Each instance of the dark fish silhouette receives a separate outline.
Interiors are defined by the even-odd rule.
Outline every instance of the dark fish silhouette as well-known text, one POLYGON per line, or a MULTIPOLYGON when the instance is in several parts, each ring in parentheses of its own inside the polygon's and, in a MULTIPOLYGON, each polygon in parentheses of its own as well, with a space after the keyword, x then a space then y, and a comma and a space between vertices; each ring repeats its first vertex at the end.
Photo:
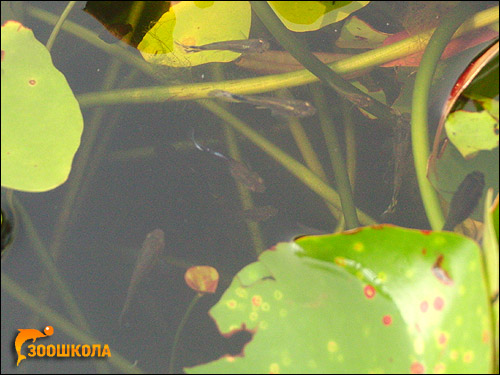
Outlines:
POLYGON ((403 177, 410 166, 409 164, 410 160, 410 123, 403 120, 395 130, 393 145, 394 171, 393 184, 393 193, 390 205, 387 208, 382 215, 383 220, 389 215, 394 213, 398 202, 398 198, 401 187, 403 181, 403 177))
POLYGON ((471 215, 480 200, 485 184, 484 174, 478 171, 475 171, 468 174, 461 183, 452 198, 450 203, 448 215, 444 227, 443 225, 443 230, 448 231, 453 231, 455 227, 471 215))
POLYGON ((262 39, 247 39, 243 40, 232 40, 228 41, 216 42, 198 46, 190 45, 185 45, 176 41, 175 43, 180 46, 184 49, 186 53, 191 53, 204 51, 211 50, 226 50, 239 53, 262 53, 269 49, 269 43, 262 39))
POLYGON ((254 105, 258 108, 266 108, 271 109, 271 114, 285 117, 307 117, 315 114, 316 110, 309 102, 300 100, 288 99, 275 97, 253 96, 246 96, 233 94, 229 92, 221 90, 214 90, 209 93, 209 95, 226 101, 235 102, 241 102, 254 105))
POLYGON ((165 237, 164 232, 160 229, 155 229, 147 235, 142 245, 131 279, 128 289, 126 299, 118 321, 121 327, 124 318, 127 313, 134 298, 140 283, 151 270, 159 260, 159 257, 165 246, 165 237))
POLYGON ((263 179, 255 172, 250 170, 246 165, 227 156, 226 156, 219 152, 212 150, 197 143, 194 136, 194 127, 191 134, 192 140, 196 148, 202 151, 207 152, 213 155, 226 161, 228 164, 230 172, 233 178, 245 186, 252 191, 257 192, 265 192, 265 185, 263 179))

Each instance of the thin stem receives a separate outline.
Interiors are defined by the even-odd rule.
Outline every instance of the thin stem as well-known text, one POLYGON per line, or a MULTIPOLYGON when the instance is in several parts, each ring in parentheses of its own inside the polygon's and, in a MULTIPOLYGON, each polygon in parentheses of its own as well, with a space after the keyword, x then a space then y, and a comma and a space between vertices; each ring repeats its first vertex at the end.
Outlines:
POLYGON ((67 18, 72 9, 75 5, 77 1, 69 1, 65 9, 59 18, 46 44, 46 49, 50 52, 52 47, 59 32, 63 24, 67 18))
MULTIPOLYGON (((88 93, 77 96, 81 107, 109 104, 157 102, 200 99, 208 97, 208 92, 217 89, 225 90, 237 94, 247 94, 273 91, 281 88, 301 86, 317 81, 316 77, 307 70, 301 70, 293 72, 254 78, 213 83, 209 82, 166 87, 149 87, 101 92, 88 93)), ((414 36, 389 45, 328 64, 331 69, 339 74, 353 73, 367 68, 380 65, 420 51, 432 34, 433 30, 429 30, 414 36)), ((154 68, 137 56, 118 45, 111 46, 98 38, 96 34, 73 22, 66 20, 62 29, 85 41, 90 45, 101 50, 105 53, 113 55, 134 66, 149 75, 155 76, 154 68)), ((457 37, 466 33, 489 25, 498 22, 498 7, 493 7, 476 14, 462 26, 454 37, 457 37)), ((28 6, 27 10, 31 17, 53 25, 57 22, 58 17, 48 12, 33 6, 28 6)))
MULTIPOLYGON (((306 165, 309 169, 325 181, 325 183, 328 183, 328 178, 313 146, 309 139, 305 130, 298 118, 290 117, 286 120, 291 133, 306 165)), ((330 203, 326 201, 324 201, 333 216, 337 221, 337 223, 341 221, 342 215, 342 211, 330 203)), ((293 99, 291 93, 286 90, 282 90, 278 95, 287 99, 293 99)))
MULTIPOLYGON (((41 302, 40 300, 30 294, 4 272, 1 272, 1 284, 2 288, 7 294, 34 312, 42 317, 52 325, 59 329, 67 335, 83 345, 100 345, 102 349, 105 345, 92 336, 84 332, 79 328, 41 302)), ((111 350, 111 355, 105 359, 118 369, 127 373, 144 373, 142 370, 135 366, 114 350, 111 350)))
POLYGON ((333 118, 323 95, 320 95, 322 91, 311 90, 313 93, 313 97, 318 110, 321 126, 324 132, 325 138, 332 163, 336 187, 340 197, 347 229, 352 229, 360 226, 357 215, 348 174, 345 162, 333 119, 333 118))
POLYGON ((169 373, 173 375, 174 371, 175 360, 177 353, 177 349, 179 341, 180 335, 184 327, 187 322, 192 311, 194 307, 198 301, 203 295, 202 293, 197 293, 193 298, 190 303, 177 329, 174 339, 170 357, 169 369, 169 373))
POLYGON ((415 168, 421 196, 427 216, 433 230, 440 230, 444 222, 444 217, 440 205, 438 196, 427 177, 427 161, 429 157, 428 118, 428 99, 433 76, 437 67, 437 65, 443 52, 456 31, 472 12, 473 8, 469 3, 462 3, 455 7, 447 16, 433 34, 426 48, 417 73, 413 94, 412 105, 412 143, 415 168))
MULTIPOLYGON (((246 124, 213 101, 201 100, 199 104, 225 121, 237 131, 243 135, 258 147, 278 162, 298 179, 321 197, 334 205, 338 208, 341 207, 339 196, 335 190, 309 169, 276 146, 265 138, 249 127, 246 124)), ((356 210, 362 224, 368 225, 375 224, 375 220, 361 211, 356 210)))
POLYGON ((361 108, 379 118, 390 122, 395 123, 397 115, 394 110, 366 94, 341 77, 309 51, 306 45, 299 40, 293 33, 286 28, 267 2, 259 1, 251 1, 252 8, 263 23, 279 43, 298 61, 307 69, 317 77, 324 83, 330 86, 345 98, 361 108))

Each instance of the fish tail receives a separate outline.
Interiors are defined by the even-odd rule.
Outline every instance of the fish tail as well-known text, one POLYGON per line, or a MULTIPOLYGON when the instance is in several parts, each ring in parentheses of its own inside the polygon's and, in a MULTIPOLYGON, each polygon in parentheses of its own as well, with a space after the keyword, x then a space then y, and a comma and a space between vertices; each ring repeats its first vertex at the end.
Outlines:
POLYGON ((198 46, 193 46, 185 45, 179 42, 175 41, 175 45, 176 44, 182 48, 183 48, 185 53, 188 53, 199 52, 203 50, 204 49, 198 46))
POLYGON ((24 359, 26 359, 26 356, 23 355, 19 353, 17 362, 17 366, 19 366, 19 363, 24 359))

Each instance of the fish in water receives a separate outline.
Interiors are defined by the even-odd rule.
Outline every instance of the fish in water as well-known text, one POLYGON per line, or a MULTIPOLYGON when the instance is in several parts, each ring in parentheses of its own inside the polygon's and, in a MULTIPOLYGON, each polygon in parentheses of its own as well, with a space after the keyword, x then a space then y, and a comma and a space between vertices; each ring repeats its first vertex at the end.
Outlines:
POLYGON ((393 151, 394 166, 393 179, 393 192, 391 202, 388 207, 381 216, 383 220, 387 219, 389 215, 394 213, 398 202, 399 193, 402 185, 404 174, 411 168, 410 163, 411 160, 410 155, 410 134, 411 132, 409 119, 403 119, 394 130, 393 151))
POLYGON ((190 45, 185 45, 176 41, 175 43, 184 49, 186 53, 191 53, 204 51, 219 50, 223 50, 230 51, 238 53, 262 53, 269 49, 269 44, 266 40, 260 39, 246 39, 242 40, 233 40, 218 42, 216 42, 198 46, 190 45))
POLYGON ((146 238, 143 243, 140 251, 138 257, 127 292, 126 299, 118 321, 121 327, 124 318, 128 311, 137 291, 138 287, 143 279, 148 274, 158 261, 160 256, 164 249, 165 245, 165 237, 164 232, 160 229, 156 229, 147 234, 146 238))
POLYGON ((457 189, 451 200, 447 218, 442 230, 449 231, 453 231, 456 226, 469 217, 477 205, 482 195, 485 184, 484 174, 478 171, 475 171, 468 174, 461 183, 457 189))
POLYGON ((305 117, 312 116, 316 113, 316 109, 309 102, 300 100, 289 99, 273 97, 267 97, 261 96, 257 97, 238 95, 222 90, 214 90, 209 93, 209 96, 215 97, 226 101, 235 102, 241 102, 254 105, 258 108, 264 108, 271 109, 271 114, 284 117, 305 117))
POLYGON ((261 193, 265 191, 265 185, 263 180, 256 172, 252 171, 244 164, 229 157, 224 155, 221 153, 202 146, 196 142, 194 135, 194 127, 191 134, 192 141, 197 149, 208 153, 224 160, 228 163, 230 172, 233 178, 245 186, 252 191, 261 193))

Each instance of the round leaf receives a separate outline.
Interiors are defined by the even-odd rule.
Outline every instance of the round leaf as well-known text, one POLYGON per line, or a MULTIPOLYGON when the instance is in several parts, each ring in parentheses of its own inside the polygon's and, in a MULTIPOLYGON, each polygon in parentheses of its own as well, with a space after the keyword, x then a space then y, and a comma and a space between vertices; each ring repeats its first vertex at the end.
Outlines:
POLYGON ((63 74, 54 67, 49 53, 45 47, 35 39, 32 31, 16 21, 9 21, 2 27, 1 36, 2 45, 1 116, 1 174, 2 186, 23 191, 38 192, 50 190, 64 183, 70 172, 73 158, 80 144, 80 140, 83 129, 83 120, 79 106, 63 74))

